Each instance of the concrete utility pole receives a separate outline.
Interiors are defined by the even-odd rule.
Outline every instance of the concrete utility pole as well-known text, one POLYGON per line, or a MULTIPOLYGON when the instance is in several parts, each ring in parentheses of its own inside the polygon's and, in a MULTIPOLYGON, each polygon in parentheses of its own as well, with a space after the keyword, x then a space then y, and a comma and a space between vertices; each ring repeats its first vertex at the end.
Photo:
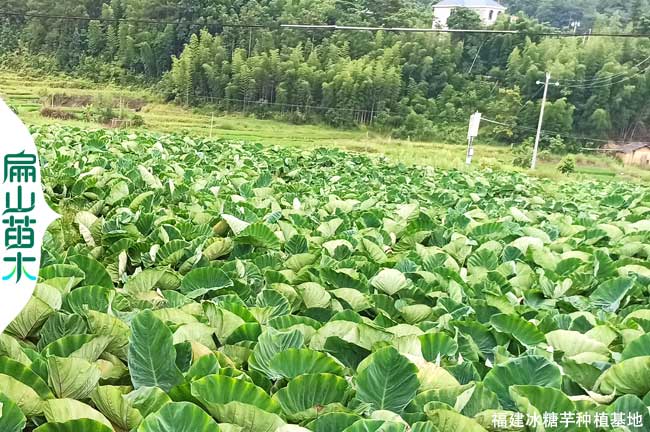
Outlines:
MULTIPOLYGON (((537 81, 536 83, 539 85, 544 84, 544 89, 542 102, 539 119, 536 137, 533 152, 531 165, 531 169, 535 169, 537 160, 538 150, 540 140, 546 101, 547 101, 548 87, 550 83, 551 75, 548 71, 545 78, 545 82, 537 81)), ((554 85, 559 87, 559 82, 555 82, 554 85)))

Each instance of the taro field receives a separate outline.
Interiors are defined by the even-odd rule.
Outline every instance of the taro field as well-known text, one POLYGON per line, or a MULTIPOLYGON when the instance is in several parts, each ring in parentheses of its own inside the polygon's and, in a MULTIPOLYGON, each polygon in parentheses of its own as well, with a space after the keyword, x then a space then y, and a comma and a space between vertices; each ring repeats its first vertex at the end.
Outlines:
POLYGON ((556 182, 502 171, 436 171, 334 150, 300 151, 241 142, 195 139, 187 136, 86 130, 48 125, 32 130, 39 147, 46 193, 52 207, 62 215, 46 235, 38 286, 27 307, 0 338, 0 431, 5 432, 276 432, 429 432, 650 430, 650 193, 646 185, 611 182, 556 182))

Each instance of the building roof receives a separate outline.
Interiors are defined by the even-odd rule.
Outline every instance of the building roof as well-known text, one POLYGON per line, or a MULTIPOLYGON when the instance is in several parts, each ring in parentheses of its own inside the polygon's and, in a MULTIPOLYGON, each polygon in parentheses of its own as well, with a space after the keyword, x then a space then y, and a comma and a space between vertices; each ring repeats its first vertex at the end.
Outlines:
POLYGON ((443 0, 438 3, 432 6, 435 8, 441 7, 450 8, 484 8, 501 9, 505 10, 507 8, 493 0, 443 0))
POLYGON ((631 153, 635 152, 635 151, 646 147, 650 147, 650 142, 633 142, 635 143, 630 143, 622 145, 617 148, 618 151, 622 153, 631 153))

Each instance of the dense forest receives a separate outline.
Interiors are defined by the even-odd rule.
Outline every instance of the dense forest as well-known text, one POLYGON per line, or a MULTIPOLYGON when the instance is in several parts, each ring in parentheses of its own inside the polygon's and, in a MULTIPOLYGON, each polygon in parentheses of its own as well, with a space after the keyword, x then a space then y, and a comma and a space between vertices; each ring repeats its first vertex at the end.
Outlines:
MULTIPOLYGON (((570 28, 573 21, 580 21, 580 30, 650 33, 650 7, 646 1, 582 0, 576 2, 512 0, 506 3, 511 14, 502 16, 493 28, 522 31, 519 35, 414 33, 281 29, 278 23, 301 23, 376 26, 431 27, 431 4, 419 0, 46 0, 2 0, 13 15, 0 15, 0 60, 3 67, 59 71, 103 82, 110 81, 150 86, 169 100, 188 105, 212 104, 224 110, 241 111, 261 116, 278 116, 294 122, 325 122, 339 126, 362 124, 405 137, 463 142, 469 115, 477 109, 496 122, 490 132, 494 140, 517 144, 534 134, 543 88, 536 83, 548 70, 560 84, 550 88, 543 145, 559 151, 599 145, 606 139, 628 140, 646 135, 650 111, 650 42, 649 38, 541 37, 535 33, 570 28)), ((450 28, 481 28, 479 16, 467 10, 456 10, 450 19, 450 28)))

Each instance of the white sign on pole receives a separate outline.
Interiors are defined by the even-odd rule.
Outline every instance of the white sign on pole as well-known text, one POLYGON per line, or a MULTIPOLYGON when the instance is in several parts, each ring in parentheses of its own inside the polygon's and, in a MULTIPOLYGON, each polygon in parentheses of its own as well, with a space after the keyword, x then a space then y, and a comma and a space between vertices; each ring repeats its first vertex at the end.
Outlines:
POLYGON ((480 124, 482 118, 482 114, 478 112, 475 112, 470 118, 470 122, 468 132, 468 139, 471 138, 477 137, 478 135, 480 124))

